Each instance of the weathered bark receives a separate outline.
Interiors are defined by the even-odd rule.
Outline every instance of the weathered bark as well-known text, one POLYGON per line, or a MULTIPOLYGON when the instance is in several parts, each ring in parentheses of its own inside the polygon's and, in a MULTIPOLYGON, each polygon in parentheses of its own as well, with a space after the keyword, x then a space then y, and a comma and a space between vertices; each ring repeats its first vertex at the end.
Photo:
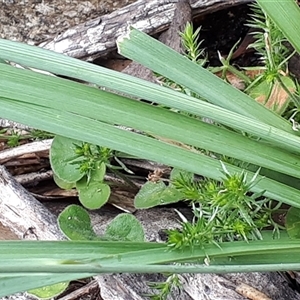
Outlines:
MULTIPOLYGON (((176 4, 178 0, 156 0, 148 1, 140 0, 136 2, 112 13, 89 21, 69 29, 56 37, 52 41, 39 45, 45 48, 51 50, 84 60, 91 61, 104 56, 116 49, 116 39, 120 36, 125 34, 128 26, 130 25, 138 29, 151 35, 161 32, 167 29, 173 19, 176 4)), ((220 9, 236 5, 250 2, 250 0, 232 0, 228 1, 218 0, 190 0, 190 4, 193 11, 193 17, 203 14, 210 13, 220 9)))
POLYGON ((191 23, 192 21, 192 10, 188 0, 178 0, 173 16, 173 18, 170 24, 170 27, 160 35, 159 40, 176 51, 182 54, 185 50, 182 45, 182 41, 181 37, 179 33, 184 31, 185 25, 186 27, 187 22, 191 23))
POLYGON ((5 162, 16 158, 26 154, 41 152, 45 151, 49 151, 52 141, 52 139, 47 139, 49 140, 44 140, 25 144, 14 148, 9 148, 0 152, 0 164, 4 164, 5 162))
POLYGON ((39 202, 32 196, 6 171, 5 167, 0 165, 0 222, 4 227, 9 228, 13 235, 20 239, 24 239, 53 240, 59 240, 64 238, 58 227, 56 222, 56 218, 39 202))
MULTIPOLYGON (((0 240, 32 239, 33 240, 60 240, 64 239, 62 234, 57 225, 56 218, 44 205, 39 202, 16 181, 7 171, 5 167, 0 165, 0 240)), ((20 293, 8 297, 12 300, 32 300, 32 297, 24 293, 20 293)), ((6 300, 6 298, 1 298, 1 300, 6 300)))
MULTIPOLYGON (((275 273, 251 273, 243 277, 239 276, 242 274, 229 274, 225 276, 214 274, 200 274, 188 275, 190 274, 179 275, 180 280, 183 284, 181 290, 174 291, 168 298, 169 300, 173 299, 190 300, 208 299, 229 300, 244 300, 248 299, 255 300, 296 300, 300 299, 294 291, 286 286, 280 276, 275 273)), ((141 300, 145 299, 144 295, 149 294, 153 294, 153 291, 147 286, 147 282, 162 282, 165 278, 161 275, 151 275, 115 274, 109 276, 105 275, 98 278, 101 288, 101 297, 105 300, 121 300, 128 299, 141 300)))

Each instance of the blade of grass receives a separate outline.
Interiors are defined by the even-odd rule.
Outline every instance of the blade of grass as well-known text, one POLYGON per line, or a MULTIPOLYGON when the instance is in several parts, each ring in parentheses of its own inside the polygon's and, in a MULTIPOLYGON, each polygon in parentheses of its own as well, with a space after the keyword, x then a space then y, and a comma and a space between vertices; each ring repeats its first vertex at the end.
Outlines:
POLYGON ((57 109, 58 105, 54 99, 64 99, 61 105, 67 111, 107 123, 118 124, 144 131, 149 134, 180 142, 225 155, 296 177, 300 177, 300 159, 296 156, 284 151, 250 139, 242 135, 190 117, 178 114, 162 108, 153 106, 80 84, 61 79, 43 75, 30 71, 18 69, 3 64, 0 68, 2 76, 0 84, 0 96, 13 98, 20 101, 57 109))
MULTIPOLYGON (((71 263, 68 266, 60 265, 55 268, 52 268, 48 266, 42 267, 40 272, 36 271, 37 266, 32 266, 24 267, 25 271, 23 272, 17 271, 11 266, 7 266, 8 271, 11 267, 12 272, 6 271, 6 267, 2 273, 5 277, 7 276, 12 278, 15 273, 25 276, 37 276, 39 275, 45 278, 43 274, 47 273, 53 276, 60 273, 69 274, 75 273, 84 275, 86 277, 94 276, 98 274, 109 273, 168 273, 175 273, 179 274, 186 273, 215 273, 220 274, 225 273, 244 272, 256 272, 279 271, 285 271, 294 270, 300 267, 299 259, 293 259, 296 261, 291 263, 285 261, 274 263, 266 263, 254 264, 256 263, 239 264, 241 260, 238 260, 236 264, 230 264, 224 265, 212 264, 207 267, 204 263, 200 265, 163 265, 165 264, 158 265, 154 264, 150 265, 135 264, 121 265, 97 265, 96 261, 93 265, 77 262, 71 263)), ((53 282, 57 283, 63 281, 68 281, 59 279, 59 281, 54 280, 53 282)), ((271 261, 272 257, 268 256, 266 260, 271 261)), ((66 276, 66 278, 74 278, 74 276, 66 276)), ((286 255, 279 257, 284 257, 287 261, 286 255)), ((20 291, 18 286, 16 292, 20 291)), ((81 276, 75 279, 84 278, 81 276)), ((0 278, 0 287, 1 285, 1 276, 0 278)), ((295 255, 296 252, 290 254, 295 255)))
POLYGON ((90 273, 78 273, 64 274, 60 274, 40 275, 42 274, 34 275, 28 273, 24 276, 14 274, 10 274, 0 275, 0 297, 4 297, 20 292, 24 292, 33 289, 51 285, 61 282, 74 280, 84 278, 90 277, 90 273))
MULTIPOLYGON (((257 122, 257 119, 248 118, 202 101, 182 94, 172 90, 134 77, 97 66, 60 54, 36 47, 11 41, 0 39, 0 58, 19 63, 28 66, 58 74, 87 81, 131 96, 162 104, 166 106, 171 107, 196 115, 209 118, 223 124, 249 133, 259 137, 262 132, 268 137, 268 132, 276 134, 276 128, 279 127, 292 134, 296 134, 292 130, 290 125, 277 116, 273 116, 277 121, 272 130, 264 123, 264 117, 262 122, 257 122)), ((250 99, 240 92, 239 96, 240 102, 243 102, 245 96, 247 101, 250 99)), ((283 144, 285 139, 284 134, 279 134, 280 130, 278 133, 278 141, 281 137, 283 144)), ((215 92, 215 98, 221 94, 219 90, 215 92)), ((292 140, 288 135, 286 140, 292 140)), ((150 39, 150 37, 144 36, 144 38, 150 39)), ((262 108, 257 107, 258 110, 262 108)))
MULTIPOLYGON (((35 105, 14 101, 4 98, 0 98, 1 112, 8 118, 28 125, 32 127, 68 137, 107 147, 139 157, 159 162, 195 173, 207 177, 219 180, 223 177, 221 170, 220 162, 207 156, 184 149, 175 145, 166 143, 140 134, 120 129, 108 124, 75 114, 35 105)), ((296 207, 300 207, 300 203, 298 200, 299 191, 286 185, 277 182, 264 177, 259 176, 259 180, 251 191, 258 192, 266 191, 264 195, 271 198, 291 205, 296 207)), ((241 173, 242 169, 225 163, 227 170, 231 173, 241 173)), ((252 179, 255 173, 247 172, 248 181, 252 179)))
MULTIPOLYGON (((97 272, 101 273, 110 271, 117 266, 121 267, 123 272, 136 272, 136 270, 132 271, 131 264, 136 268, 140 265, 140 272, 149 272, 146 270, 142 270, 142 266, 154 265, 158 266, 162 264, 173 262, 193 262, 198 261, 201 265, 208 256, 217 266, 219 260, 225 258, 232 257, 231 265, 243 260, 245 264, 251 263, 264 263, 272 257, 274 263, 278 263, 277 254, 281 260, 284 253, 289 253, 283 261, 289 263, 300 263, 300 256, 292 255, 299 252, 300 248, 299 240, 293 240, 286 238, 278 240, 265 240, 245 242, 229 242, 219 243, 219 246, 211 244, 196 247, 192 250, 188 247, 178 250, 170 250, 166 244, 160 244, 145 242, 126 242, 82 241, 41 241, 37 242, 17 241, 1 241, 0 261, 1 265, 0 273, 25 273, 29 272, 38 273, 58 273, 63 269, 67 273, 78 272, 97 272), (24 250, 21 255, 19 250, 21 246, 24 250), (26 256, 27 252, 31 254, 26 256)), ((178 270, 183 268, 188 266, 178 266, 178 270)), ((164 267, 170 267, 168 264, 164 267)))
POLYGON ((299 38, 300 34, 300 10, 298 5, 296 1, 292 0, 284 0, 286 1, 278 0, 271 1, 267 0, 257 0, 259 5, 268 15, 281 30, 285 36, 294 47, 300 54, 300 42, 299 38))
POLYGON ((287 123, 285 120, 240 91, 234 88, 224 81, 200 66, 184 57, 172 49, 166 46, 160 42, 133 28, 131 28, 127 35, 120 38, 117 44, 119 53, 126 57, 136 61, 156 72, 190 89, 195 92, 201 97, 212 103, 228 109, 232 111, 251 118, 262 121, 277 128, 288 129, 287 123))
POLYGON ((296 255, 300 249, 299 241, 286 239, 281 240, 261 241, 249 242, 223 243, 218 246, 208 245, 204 247, 195 247, 193 251, 188 248, 176 251, 169 251, 168 247, 164 244, 150 243, 82 241, 0 241, 0 262, 1 266, 0 273, 0 296, 2 296, 36 287, 82 277, 86 277, 101 273, 120 272, 146 273, 153 272, 194 273, 216 273, 291 270, 299 268, 300 257, 296 255), (178 264, 164 265, 169 262, 195 262, 199 263, 195 265, 178 264), (208 256, 211 262, 209 266, 202 263, 208 256))
MULTIPOLYGON (((246 265, 233 265, 229 266, 225 265, 207 266, 203 264, 199 266, 199 265, 180 266, 176 265, 169 265, 165 266, 161 265, 153 265, 147 266, 147 269, 141 269, 141 265, 135 265, 129 269, 131 269, 133 273, 140 271, 139 273, 211 273, 216 273, 220 274, 225 273, 258 272, 286 271, 298 269, 300 268, 300 263, 281 263, 259 264, 250 264, 246 265)), ((24 291, 31 289, 50 285, 65 281, 69 281, 92 276, 97 275, 92 273, 66 273, 62 274, 54 273, 49 273, 52 275, 46 276, 36 273, 26 273, 26 275, 16 277, 14 274, 6 273, 4 277, 0 275, 0 297, 11 295, 11 294, 24 291)), ((115 273, 119 273, 118 268, 115 273)))

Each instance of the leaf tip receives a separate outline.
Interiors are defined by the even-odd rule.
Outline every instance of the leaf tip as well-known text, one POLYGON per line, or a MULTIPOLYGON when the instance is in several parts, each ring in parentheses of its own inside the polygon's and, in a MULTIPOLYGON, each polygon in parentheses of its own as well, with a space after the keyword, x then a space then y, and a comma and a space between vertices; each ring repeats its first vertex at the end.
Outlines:
POLYGON ((118 37, 116 42, 117 46, 117 50, 119 54, 121 54, 121 50, 120 48, 122 44, 126 39, 130 40, 130 34, 133 28, 130 24, 128 24, 124 34, 118 37))

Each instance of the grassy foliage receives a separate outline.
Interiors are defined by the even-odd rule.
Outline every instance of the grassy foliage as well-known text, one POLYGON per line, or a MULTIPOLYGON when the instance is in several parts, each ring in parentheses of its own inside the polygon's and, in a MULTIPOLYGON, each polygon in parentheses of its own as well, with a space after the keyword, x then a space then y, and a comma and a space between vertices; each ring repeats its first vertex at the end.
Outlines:
MULTIPOLYGON (((278 240, 272 239, 272 233, 259 231, 269 222, 274 206, 265 206, 269 198, 293 206, 288 232, 291 237, 299 237, 296 216, 300 207, 298 181, 300 177, 300 140, 297 126, 278 114, 259 103, 246 94, 234 88, 199 65, 139 31, 131 29, 128 35, 118 41, 119 52, 125 56, 139 62, 191 92, 186 94, 39 48, 0 39, 0 93, 1 117, 20 122, 38 129, 84 142, 74 147, 82 155, 81 167, 85 167, 85 174, 79 174, 74 183, 86 176, 85 184, 93 182, 94 153, 90 147, 101 147, 124 152, 136 157, 154 160, 210 179, 206 185, 200 186, 193 182, 175 179, 173 183, 189 199, 198 201, 199 207, 194 204, 195 222, 190 224, 183 218, 183 235, 171 231, 169 244, 161 244, 141 242, 78 241, 70 242, 0 242, 0 296, 20 291, 105 272, 169 272, 173 273, 194 272, 242 272, 299 269, 299 240, 293 240, 284 232, 278 240), (232 228, 226 223, 228 231, 216 241, 207 232, 203 240, 203 229, 216 228, 216 223, 212 223, 218 212, 229 208, 242 218, 232 228), (35 72, 31 67, 91 83, 87 85, 35 72), (206 211, 201 209, 201 197, 209 195, 213 190, 215 198, 211 197, 208 202, 211 208, 208 217, 204 218, 206 211), (135 99, 144 99, 160 105, 154 106, 135 99), (10 62, 18 63, 27 69, 20 69, 12 66, 10 62), (245 240, 232 242, 238 235, 245 240), (135 131, 123 130, 128 126, 135 131), (205 122, 205 118, 209 118, 211 123, 205 122)), ((279 0, 270 1, 258 0, 273 22, 280 28, 290 42, 300 51, 298 33, 286 20, 294 22, 297 28, 300 12, 293 0, 285 1, 284 8, 279 0), (283 18, 287 12, 294 18, 283 18)), ((102 183, 105 171, 100 157, 98 178, 102 183)), ((195 46, 189 54, 195 61, 202 52, 195 46)), ((282 83, 281 77, 274 71, 283 65, 278 63, 272 71, 275 79, 282 83)), ((291 100, 292 109, 298 110, 297 103, 291 100)), ((191 41, 186 38, 186 44, 191 46, 191 41)), ((105 157, 106 167, 110 160, 105 157)))

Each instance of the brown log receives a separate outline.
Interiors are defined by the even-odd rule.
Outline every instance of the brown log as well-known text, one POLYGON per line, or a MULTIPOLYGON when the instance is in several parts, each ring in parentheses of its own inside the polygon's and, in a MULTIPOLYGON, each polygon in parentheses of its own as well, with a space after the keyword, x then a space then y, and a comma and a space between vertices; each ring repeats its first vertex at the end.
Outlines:
MULTIPOLYGON (((89 21, 69 29, 63 33, 55 37, 52 41, 40 44, 44 48, 68 55, 69 56, 88 61, 92 61, 97 58, 105 56, 112 51, 116 49, 116 40, 119 36, 124 35, 127 29, 128 24, 148 34, 153 35, 161 32, 167 29, 173 19, 176 4, 178 0, 155 0, 149 1, 139 0, 136 2, 111 13, 89 21)), ((248 3, 251 0, 232 0, 228 1, 220 0, 190 0, 190 4, 193 11, 193 17, 198 16, 236 5, 248 3)))

